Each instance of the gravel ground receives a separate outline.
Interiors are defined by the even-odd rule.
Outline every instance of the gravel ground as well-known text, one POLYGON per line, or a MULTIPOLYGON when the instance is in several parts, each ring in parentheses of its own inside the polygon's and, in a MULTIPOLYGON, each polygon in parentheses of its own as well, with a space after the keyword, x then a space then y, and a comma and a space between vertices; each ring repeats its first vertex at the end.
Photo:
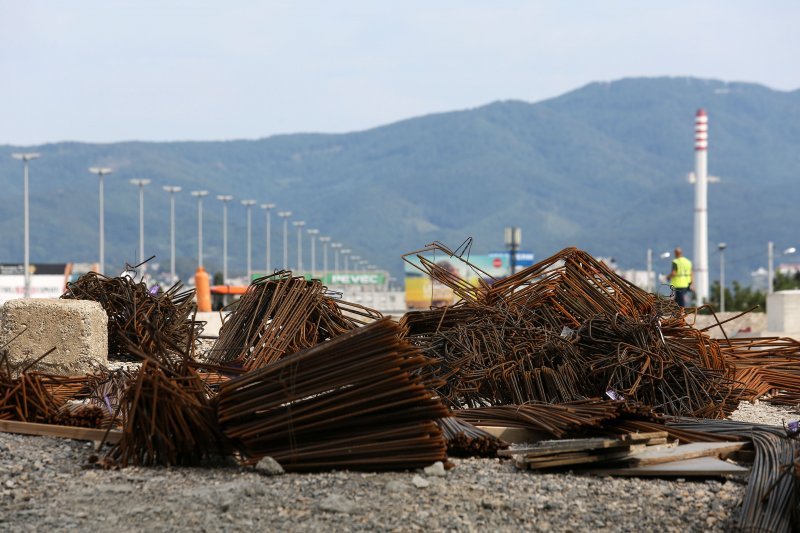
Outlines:
MULTIPOLYGON (((90 443, 0 433, 0 530, 22 531, 100 528, 117 531, 218 531, 282 530, 303 531, 338 530, 376 530, 409 531, 421 530, 496 531, 542 530, 569 531, 603 530, 616 531, 722 531, 730 529, 746 484, 738 479, 699 481, 610 478, 571 474, 542 474, 518 470, 508 461, 484 459, 453 460, 456 466, 442 477, 422 472, 294 474, 271 476, 233 466, 209 468, 128 468, 117 472, 82 468, 93 449, 90 443)), ((790 411, 763 404, 742 404, 733 419, 779 424, 794 417, 790 411)))

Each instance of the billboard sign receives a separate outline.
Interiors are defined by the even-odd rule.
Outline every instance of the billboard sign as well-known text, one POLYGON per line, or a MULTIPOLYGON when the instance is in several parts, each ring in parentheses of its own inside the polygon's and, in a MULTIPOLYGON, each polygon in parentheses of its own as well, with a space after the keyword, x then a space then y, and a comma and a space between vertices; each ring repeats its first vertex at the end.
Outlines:
MULTIPOLYGON (((478 286, 480 278, 490 285, 495 280, 507 277, 510 273, 510 257, 508 252, 494 252, 483 255, 471 255, 465 259, 476 268, 471 268, 463 261, 458 258, 445 255, 438 256, 431 254, 423 256, 428 260, 449 271, 474 286, 478 286)), ((406 304, 409 309, 427 309, 432 306, 437 307, 456 303, 457 297, 449 287, 435 281, 411 264, 405 263, 405 280, 406 304)), ((517 252, 517 270, 532 265, 534 254, 530 252, 517 252)), ((420 261, 414 256, 408 256, 406 259, 417 265, 420 261)))

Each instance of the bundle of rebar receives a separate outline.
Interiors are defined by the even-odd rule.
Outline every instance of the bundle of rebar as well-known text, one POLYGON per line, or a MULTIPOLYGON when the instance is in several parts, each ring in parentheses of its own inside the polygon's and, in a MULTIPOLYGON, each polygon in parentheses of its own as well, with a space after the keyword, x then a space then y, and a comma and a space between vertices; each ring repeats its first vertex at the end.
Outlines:
POLYGON ((0 371, 0 419, 15 420, 26 422, 48 423, 57 415, 60 404, 53 396, 45 385, 46 376, 32 372, 25 372, 16 378, 12 378, 6 373, 0 371))
POLYGON ((129 347, 132 343, 147 352, 155 351, 154 340, 150 334, 153 329, 140 327, 145 323, 153 325, 162 337, 168 337, 179 352, 194 351, 194 341, 202 330, 202 322, 193 321, 194 303, 194 289, 182 291, 182 284, 178 283, 165 291, 149 289, 143 280, 136 281, 135 267, 128 267, 127 273, 111 278, 95 272, 86 273, 76 281, 67 284, 67 289, 61 298, 91 300, 100 303, 108 315, 109 356, 130 356, 129 347))
POLYGON ((521 428, 546 433, 557 438, 564 438, 569 436, 586 435, 589 431, 596 432, 612 422, 623 420, 644 420, 656 423, 664 423, 645 406, 629 402, 593 399, 560 404, 550 404, 538 402, 519 405, 508 405, 458 410, 454 411, 454 415, 472 424, 479 425, 521 428))
POLYGON ((684 420, 679 422, 670 422, 669 426, 677 429, 697 431, 752 440, 755 450, 755 458, 750 474, 747 488, 735 529, 742 531, 766 531, 778 533, 796 531, 800 525, 798 521, 800 500, 800 441, 790 437, 779 427, 732 421, 684 420))
POLYGON ((417 349, 401 339, 399 326, 388 319, 381 319, 279 360, 221 385, 217 398, 217 417, 223 432, 252 465, 265 456, 274 457, 287 471, 311 471, 337 469, 376 470, 419 468, 446 459, 446 447, 436 420, 449 415, 448 411, 431 390, 431 385, 418 372, 430 362, 417 349))
POLYGON ((496 457, 498 450, 508 448, 509 444, 489 433, 455 416, 437 419, 436 422, 442 431, 443 437, 446 443, 448 456, 461 457, 496 457))
POLYGON ((721 340, 726 355, 736 369, 736 379, 753 391, 753 398, 763 398, 764 401, 776 404, 795 406, 800 405, 800 341, 788 338, 764 337, 754 338, 733 338, 721 340))
POLYGON ((106 459, 121 466, 136 465, 144 466, 197 465, 215 455, 222 453, 225 448, 224 441, 215 421, 214 411, 207 398, 205 386, 194 371, 176 372, 159 363, 154 359, 146 359, 137 374, 135 381, 127 387, 122 398, 123 410, 127 414, 121 440, 108 452, 106 459))
POLYGON ((403 257, 411 264, 460 295, 462 301, 451 307, 405 314, 400 324, 407 330, 409 340, 438 362, 432 369, 433 375, 447 383, 437 390, 453 408, 490 406, 536 402, 566 402, 607 395, 645 403, 664 414, 712 417, 722 417, 736 409, 739 400, 749 395, 742 384, 735 382, 734 366, 727 362, 716 341, 686 324, 684 311, 672 302, 637 288, 586 253, 571 247, 504 280, 496 280, 438 243, 403 257), (443 253, 469 267, 481 280, 476 288, 422 254, 443 253))
POLYGON ((223 325, 218 340, 214 345, 208 358, 209 363, 226 364, 252 370, 263 367, 283 357, 335 337, 362 325, 366 321, 381 318, 380 313, 355 304, 334 300, 319 280, 307 280, 300 276, 293 277, 291 271, 283 271, 255 280, 234 307, 223 325))

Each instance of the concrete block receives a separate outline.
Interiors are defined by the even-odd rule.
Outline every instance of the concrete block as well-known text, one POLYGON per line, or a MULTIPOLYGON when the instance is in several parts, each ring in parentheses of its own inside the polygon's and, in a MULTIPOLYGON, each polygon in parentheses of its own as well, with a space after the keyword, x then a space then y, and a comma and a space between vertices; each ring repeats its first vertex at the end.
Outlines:
POLYGON ((52 348, 57 349, 30 369, 60 375, 79 375, 92 372, 94 365, 108 363, 108 316, 100 304, 94 301, 49 299, 14 299, 6 302, 3 307, 0 331, 0 346, 5 344, 12 370, 16 374, 52 348))
POLYGON ((782 332, 793 333, 800 332, 800 290, 788 290, 775 292, 769 295, 767 299, 767 330, 774 332, 782 332))

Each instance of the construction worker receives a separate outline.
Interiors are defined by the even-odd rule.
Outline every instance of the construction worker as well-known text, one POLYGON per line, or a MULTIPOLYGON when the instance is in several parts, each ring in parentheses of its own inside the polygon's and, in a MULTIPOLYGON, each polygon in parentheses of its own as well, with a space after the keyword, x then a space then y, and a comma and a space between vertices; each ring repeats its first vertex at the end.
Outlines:
POLYGON ((687 307, 688 301, 688 297, 687 293, 692 290, 692 262, 683 256, 681 247, 676 247, 674 251, 674 259, 672 262, 672 272, 665 277, 669 281, 674 293, 674 297, 677 304, 681 307, 687 307))

